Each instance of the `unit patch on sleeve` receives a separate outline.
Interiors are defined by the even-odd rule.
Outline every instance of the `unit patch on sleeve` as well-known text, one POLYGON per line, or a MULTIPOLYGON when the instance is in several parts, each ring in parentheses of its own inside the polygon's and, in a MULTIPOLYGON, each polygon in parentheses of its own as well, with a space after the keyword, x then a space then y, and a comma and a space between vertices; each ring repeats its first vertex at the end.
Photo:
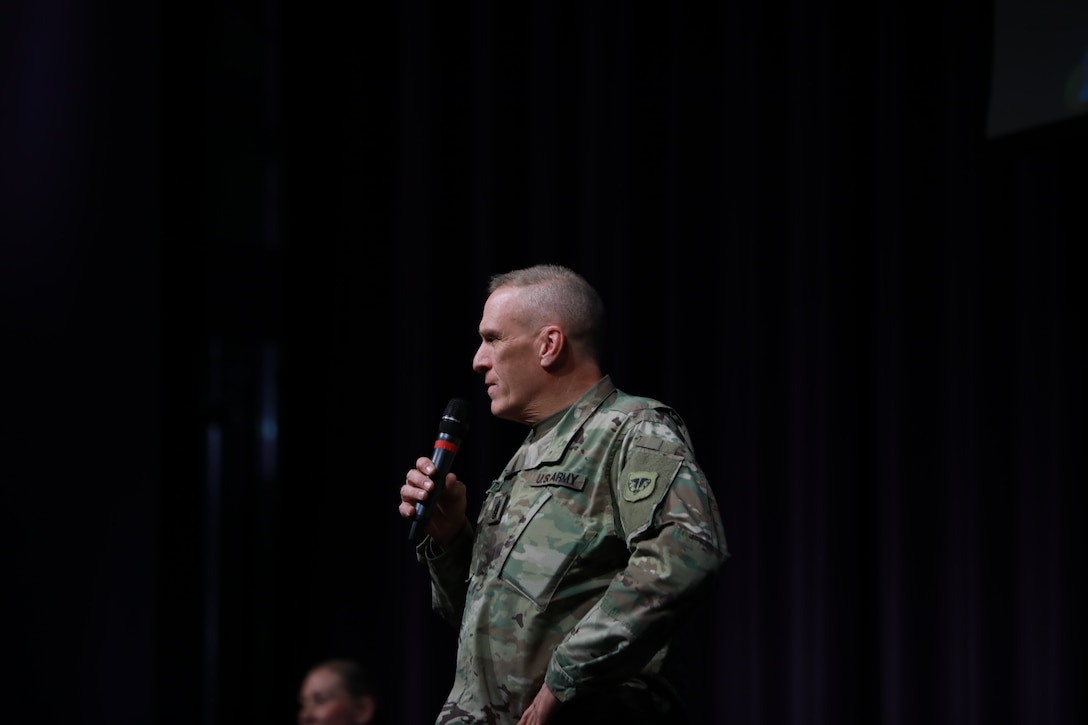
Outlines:
POLYGON ((652 494, 655 488, 658 474, 653 471, 634 471, 629 474, 623 492, 624 499, 630 502, 634 502, 646 498, 652 494))
POLYGON ((664 452, 641 445, 635 445, 625 466, 616 479, 616 492, 620 526, 626 539, 644 530, 651 523, 655 510, 666 495, 682 464, 682 458, 670 452, 664 452))

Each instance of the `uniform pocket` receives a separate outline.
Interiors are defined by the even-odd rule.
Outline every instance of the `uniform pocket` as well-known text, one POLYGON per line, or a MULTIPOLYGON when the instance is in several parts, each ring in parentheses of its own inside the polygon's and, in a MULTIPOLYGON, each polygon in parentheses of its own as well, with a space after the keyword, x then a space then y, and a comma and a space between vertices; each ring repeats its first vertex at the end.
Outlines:
POLYGON ((526 516, 525 522, 517 533, 501 567, 500 578, 509 586, 527 598, 542 612, 546 609, 570 569, 579 559, 594 534, 585 528, 584 522, 559 503, 550 491, 542 495, 526 516))

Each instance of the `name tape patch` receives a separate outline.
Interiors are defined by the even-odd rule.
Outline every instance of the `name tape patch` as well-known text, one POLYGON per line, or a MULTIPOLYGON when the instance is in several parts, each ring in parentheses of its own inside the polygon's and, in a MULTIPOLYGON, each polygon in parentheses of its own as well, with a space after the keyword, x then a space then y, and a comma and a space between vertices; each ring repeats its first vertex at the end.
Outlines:
POLYGON ((581 490, 584 486, 584 476, 570 472, 556 471, 545 471, 537 474, 534 480, 530 481, 532 486, 560 486, 576 490, 581 490))

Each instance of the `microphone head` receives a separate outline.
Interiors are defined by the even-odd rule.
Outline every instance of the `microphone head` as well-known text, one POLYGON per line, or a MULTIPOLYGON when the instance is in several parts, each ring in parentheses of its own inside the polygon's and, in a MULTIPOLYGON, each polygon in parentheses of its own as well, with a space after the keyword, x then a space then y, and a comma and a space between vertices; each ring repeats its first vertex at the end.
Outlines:
POLYGON ((468 431, 469 427, 468 420, 470 412, 470 405, 465 399, 455 398, 450 400, 445 410, 439 425, 440 432, 453 435, 454 434, 462 435, 468 431))

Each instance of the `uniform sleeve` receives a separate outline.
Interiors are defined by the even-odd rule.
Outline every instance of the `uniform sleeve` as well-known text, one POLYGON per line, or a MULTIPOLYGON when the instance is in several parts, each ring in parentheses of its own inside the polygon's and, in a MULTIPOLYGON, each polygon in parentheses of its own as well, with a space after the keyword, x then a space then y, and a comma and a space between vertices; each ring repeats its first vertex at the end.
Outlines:
POLYGON ((627 440, 613 479, 621 532, 627 542, 630 554, 626 567, 616 574, 601 600, 596 603, 556 649, 544 678, 549 688, 563 702, 598 688, 617 684, 637 675, 672 636, 683 616, 700 597, 705 596, 728 554, 718 507, 710 487, 680 432, 644 423, 627 440))
POLYGON ((467 582, 474 537, 474 528, 467 520, 465 526, 447 548, 440 549, 428 535, 416 548, 417 560, 427 565, 431 581, 432 609, 444 620, 455 628, 459 627, 465 604, 467 589, 467 582))

